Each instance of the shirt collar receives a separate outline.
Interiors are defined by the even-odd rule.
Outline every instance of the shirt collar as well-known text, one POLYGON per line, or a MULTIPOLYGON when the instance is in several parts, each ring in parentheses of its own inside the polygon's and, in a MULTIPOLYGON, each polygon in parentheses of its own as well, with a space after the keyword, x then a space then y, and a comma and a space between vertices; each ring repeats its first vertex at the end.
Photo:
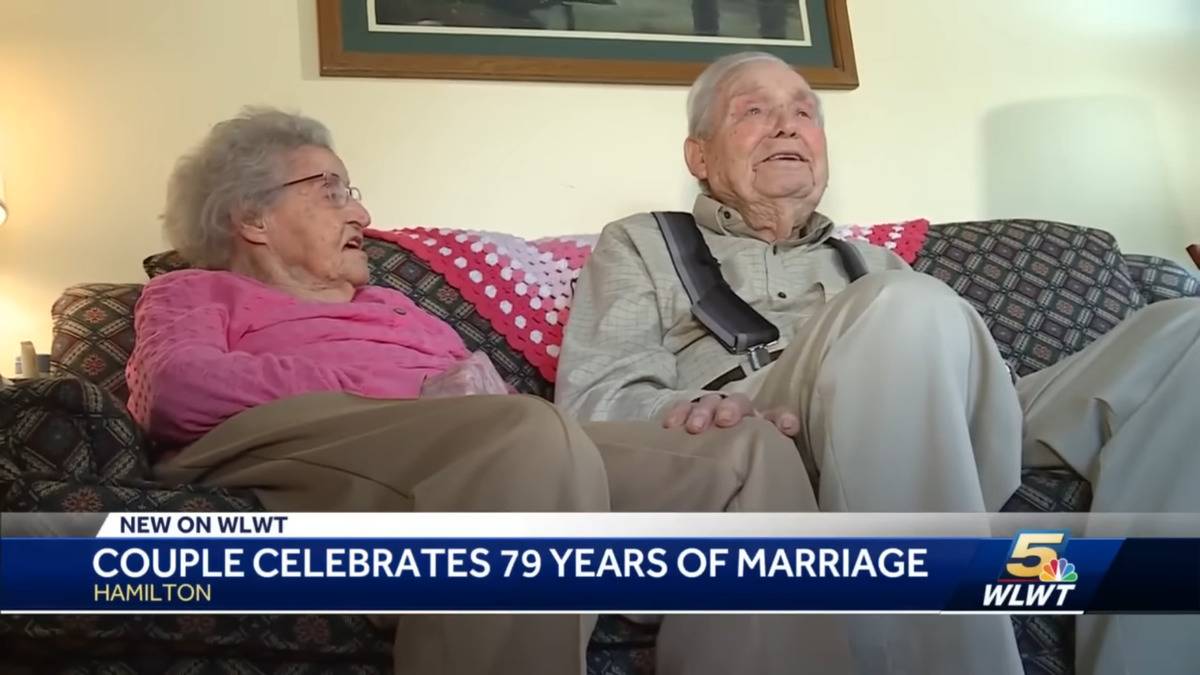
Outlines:
MULTIPOLYGON (((753 229, 736 210, 723 204, 710 196, 703 194, 698 194, 693 207, 693 215, 699 225, 719 234, 740 237, 754 237, 753 229)), ((814 212, 806 224, 795 227, 789 237, 778 242, 779 245, 790 247, 805 245, 814 246, 822 244, 832 233, 834 225, 830 219, 818 212, 814 212)))

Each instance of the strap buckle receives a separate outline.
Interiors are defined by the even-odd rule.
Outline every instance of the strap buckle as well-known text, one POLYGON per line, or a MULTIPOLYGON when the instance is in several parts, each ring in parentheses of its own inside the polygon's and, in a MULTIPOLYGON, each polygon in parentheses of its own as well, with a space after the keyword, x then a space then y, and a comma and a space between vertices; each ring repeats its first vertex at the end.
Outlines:
POLYGON ((770 344, 761 344, 750 347, 747 353, 751 371, 756 371, 761 369, 772 363, 772 359, 768 348, 770 344))

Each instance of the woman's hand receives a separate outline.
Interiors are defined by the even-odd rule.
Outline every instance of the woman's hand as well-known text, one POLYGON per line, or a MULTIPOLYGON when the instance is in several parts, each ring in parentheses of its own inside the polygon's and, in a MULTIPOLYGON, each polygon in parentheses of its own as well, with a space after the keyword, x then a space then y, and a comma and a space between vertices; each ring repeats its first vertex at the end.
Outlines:
POLYGON ((435 376, 426 378, 422 384, 420 398, 430 398, 479 395, 505 395, 511 392, 486 355, 481 352, 474 352, 467 358, 457 363, 450 368, 435 376))
POLYGON ((681 402, 670 407, 663 418, 663 427, 668 428, 684 427, 689 433, 698 434, 712 427, 726 428, 735 426, 746 417, 762 417, 773 423, 780 432, 790 437, 795 437, 800 431, 798 416, 784 408, 775 408, 761 412, 755 409, 753 403, 746 395, 739 393, 714 393, 689 401, 681 402))

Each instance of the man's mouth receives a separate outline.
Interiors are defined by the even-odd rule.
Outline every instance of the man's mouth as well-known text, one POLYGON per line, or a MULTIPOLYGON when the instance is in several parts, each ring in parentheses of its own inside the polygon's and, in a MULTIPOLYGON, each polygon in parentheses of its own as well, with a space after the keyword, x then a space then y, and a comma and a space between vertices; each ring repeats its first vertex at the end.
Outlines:
POLYGON ((808 160, 799 153, 791 152, 778 152, 768 156, 762 161, 767 162, 805 162, 808 160))
POLYGON ((343 249, 354 250, 361 250, 363 243, 363 238, 360 236, 354 236, 344 245, 343 249))

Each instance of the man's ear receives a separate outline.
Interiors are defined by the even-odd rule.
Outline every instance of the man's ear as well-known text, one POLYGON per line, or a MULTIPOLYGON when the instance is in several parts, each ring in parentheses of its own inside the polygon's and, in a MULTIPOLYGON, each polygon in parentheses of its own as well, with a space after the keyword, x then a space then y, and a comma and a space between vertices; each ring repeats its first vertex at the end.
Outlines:
POLYGON ((268 239, 266 228, 266 221, 263 215, 252 213, 247 210, 239 208, 234 210, 232 217, 235 233, 241 238, 253 244, 266 244, 268 239))
POLYGON ((690 173, 699 180, 703 181, 708 179, 708 169, 704 149, 703 141, 689 136, 685 141, 684 149, 685 161, 690 173))

